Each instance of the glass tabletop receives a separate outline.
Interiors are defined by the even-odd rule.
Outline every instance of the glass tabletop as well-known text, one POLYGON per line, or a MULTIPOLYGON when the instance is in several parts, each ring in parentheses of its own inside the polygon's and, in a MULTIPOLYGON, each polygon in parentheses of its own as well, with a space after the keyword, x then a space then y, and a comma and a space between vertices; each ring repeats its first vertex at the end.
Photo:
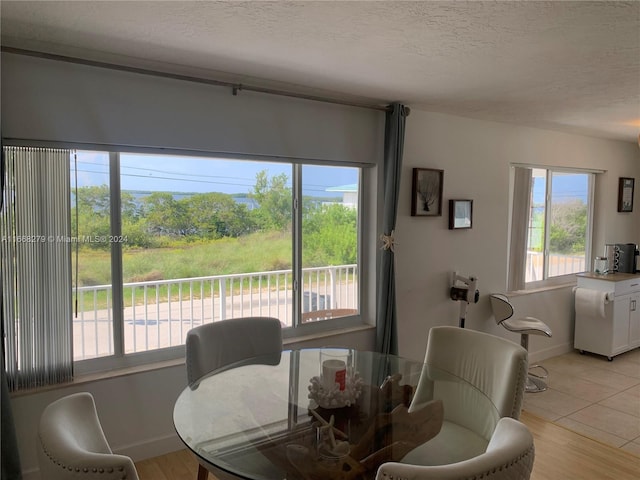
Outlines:
POLYGON ((470 427, 479 431, 496 424, 499 414, 491 400, 470 384, 452 374, 425 364, 393 356, 348 349, 323 348, 285 351, 278 356, 252 358, 213 372, 186 388, 177 399, 174 409, 174 425, 182 441, 221 478, 241 478, 255 480, 337 478, 343 479, 374 478, 378 466, 387 461, 398 461, 417 447, 439 436, 444 421, 458 422, 460 417, 477 424, 470 427))

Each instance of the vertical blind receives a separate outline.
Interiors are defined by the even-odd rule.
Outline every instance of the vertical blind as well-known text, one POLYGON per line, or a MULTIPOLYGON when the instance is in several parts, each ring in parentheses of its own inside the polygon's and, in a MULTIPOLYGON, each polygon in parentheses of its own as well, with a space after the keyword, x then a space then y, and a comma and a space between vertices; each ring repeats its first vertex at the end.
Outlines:
POLYGON ((15 390, 68 381, 73 376, 72 326, 72 289, 70 200, 70 151, 63 149, 4 147, 5 177, 0 225, 1 231, 0 254, 2 262, 2 315, 5 338, 5 358, 9 388, 15 390))

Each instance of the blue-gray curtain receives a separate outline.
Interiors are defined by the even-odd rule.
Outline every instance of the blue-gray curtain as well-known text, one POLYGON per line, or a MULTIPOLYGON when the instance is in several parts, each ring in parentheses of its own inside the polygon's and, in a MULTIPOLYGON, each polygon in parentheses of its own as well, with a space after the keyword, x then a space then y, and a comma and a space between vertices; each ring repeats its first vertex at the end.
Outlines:
POLYGON ((377 278, 378 282, 376 347, 378 352, 389 354, 398 354, 394 256, 393 245, 393 236, 397 215, 397 208, 400 185, 406 118, 409 112, 408 108, 401 104, 395 102, 386 114, 384 149, 384 162, 383 179, 384 183, 383 216, 382 222, 384 245, 381 251, 381 256, 377 278))
MULTIPOLYGON (((20 480, 22 479, 19 455, 15 433, 15 429, 6 376, 4 352, 4 328, 2 286, 0 282, 0 329, 1 333, 0 342, 0 387, 1 391, 0 396, 0 421, 1 449, 0 453, 1 463, 0 479, 7 480, 20 480)), ((3 207, 5 171, 4 154, 0 141, 0 211, 3 207)))

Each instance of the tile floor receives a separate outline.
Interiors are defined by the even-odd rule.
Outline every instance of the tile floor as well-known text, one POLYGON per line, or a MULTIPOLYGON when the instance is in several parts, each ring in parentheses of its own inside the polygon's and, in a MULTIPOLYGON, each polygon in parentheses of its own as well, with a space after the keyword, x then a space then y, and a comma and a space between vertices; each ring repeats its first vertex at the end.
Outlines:
POLYGON ((640 348, 615 357, 610 363, 605 357, 586 353, 582 355, 575 351, 539 362, 549 370, 548 390, 544 392, 525 394, 524 410, 584 435, 623 449, 640 456, 640 348))

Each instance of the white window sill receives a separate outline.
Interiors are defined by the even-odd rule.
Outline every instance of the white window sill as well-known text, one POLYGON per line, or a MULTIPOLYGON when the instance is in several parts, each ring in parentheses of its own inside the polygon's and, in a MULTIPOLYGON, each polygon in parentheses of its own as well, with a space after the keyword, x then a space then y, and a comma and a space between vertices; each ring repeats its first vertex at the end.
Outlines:
POLYGON ((573 281, 550 285, 541 286, 536 288, 521 290, 507 292, 506 296, 513 297, 524 296, 532 294, 557 290, 568 288, 572 288, 576 286, 576 282, 574 279, 573 281))
MULTIPOLYGON (((174 367, 185 364, 185 357, 179 357, 174 359, 154 362, 105 371, 80 374, 76 375, 72 381, 63 383, 10 392, 11 398, 24 396, 96 382, 105 380, 174 367)), ((372 329, 376 327, 369 325, 360 325, 356 326, 320 332, 316 332, 307 335, 283 339, 284 348, 288 348, 288 345, 297 344, 339 336, 350 333, 372 329)))

